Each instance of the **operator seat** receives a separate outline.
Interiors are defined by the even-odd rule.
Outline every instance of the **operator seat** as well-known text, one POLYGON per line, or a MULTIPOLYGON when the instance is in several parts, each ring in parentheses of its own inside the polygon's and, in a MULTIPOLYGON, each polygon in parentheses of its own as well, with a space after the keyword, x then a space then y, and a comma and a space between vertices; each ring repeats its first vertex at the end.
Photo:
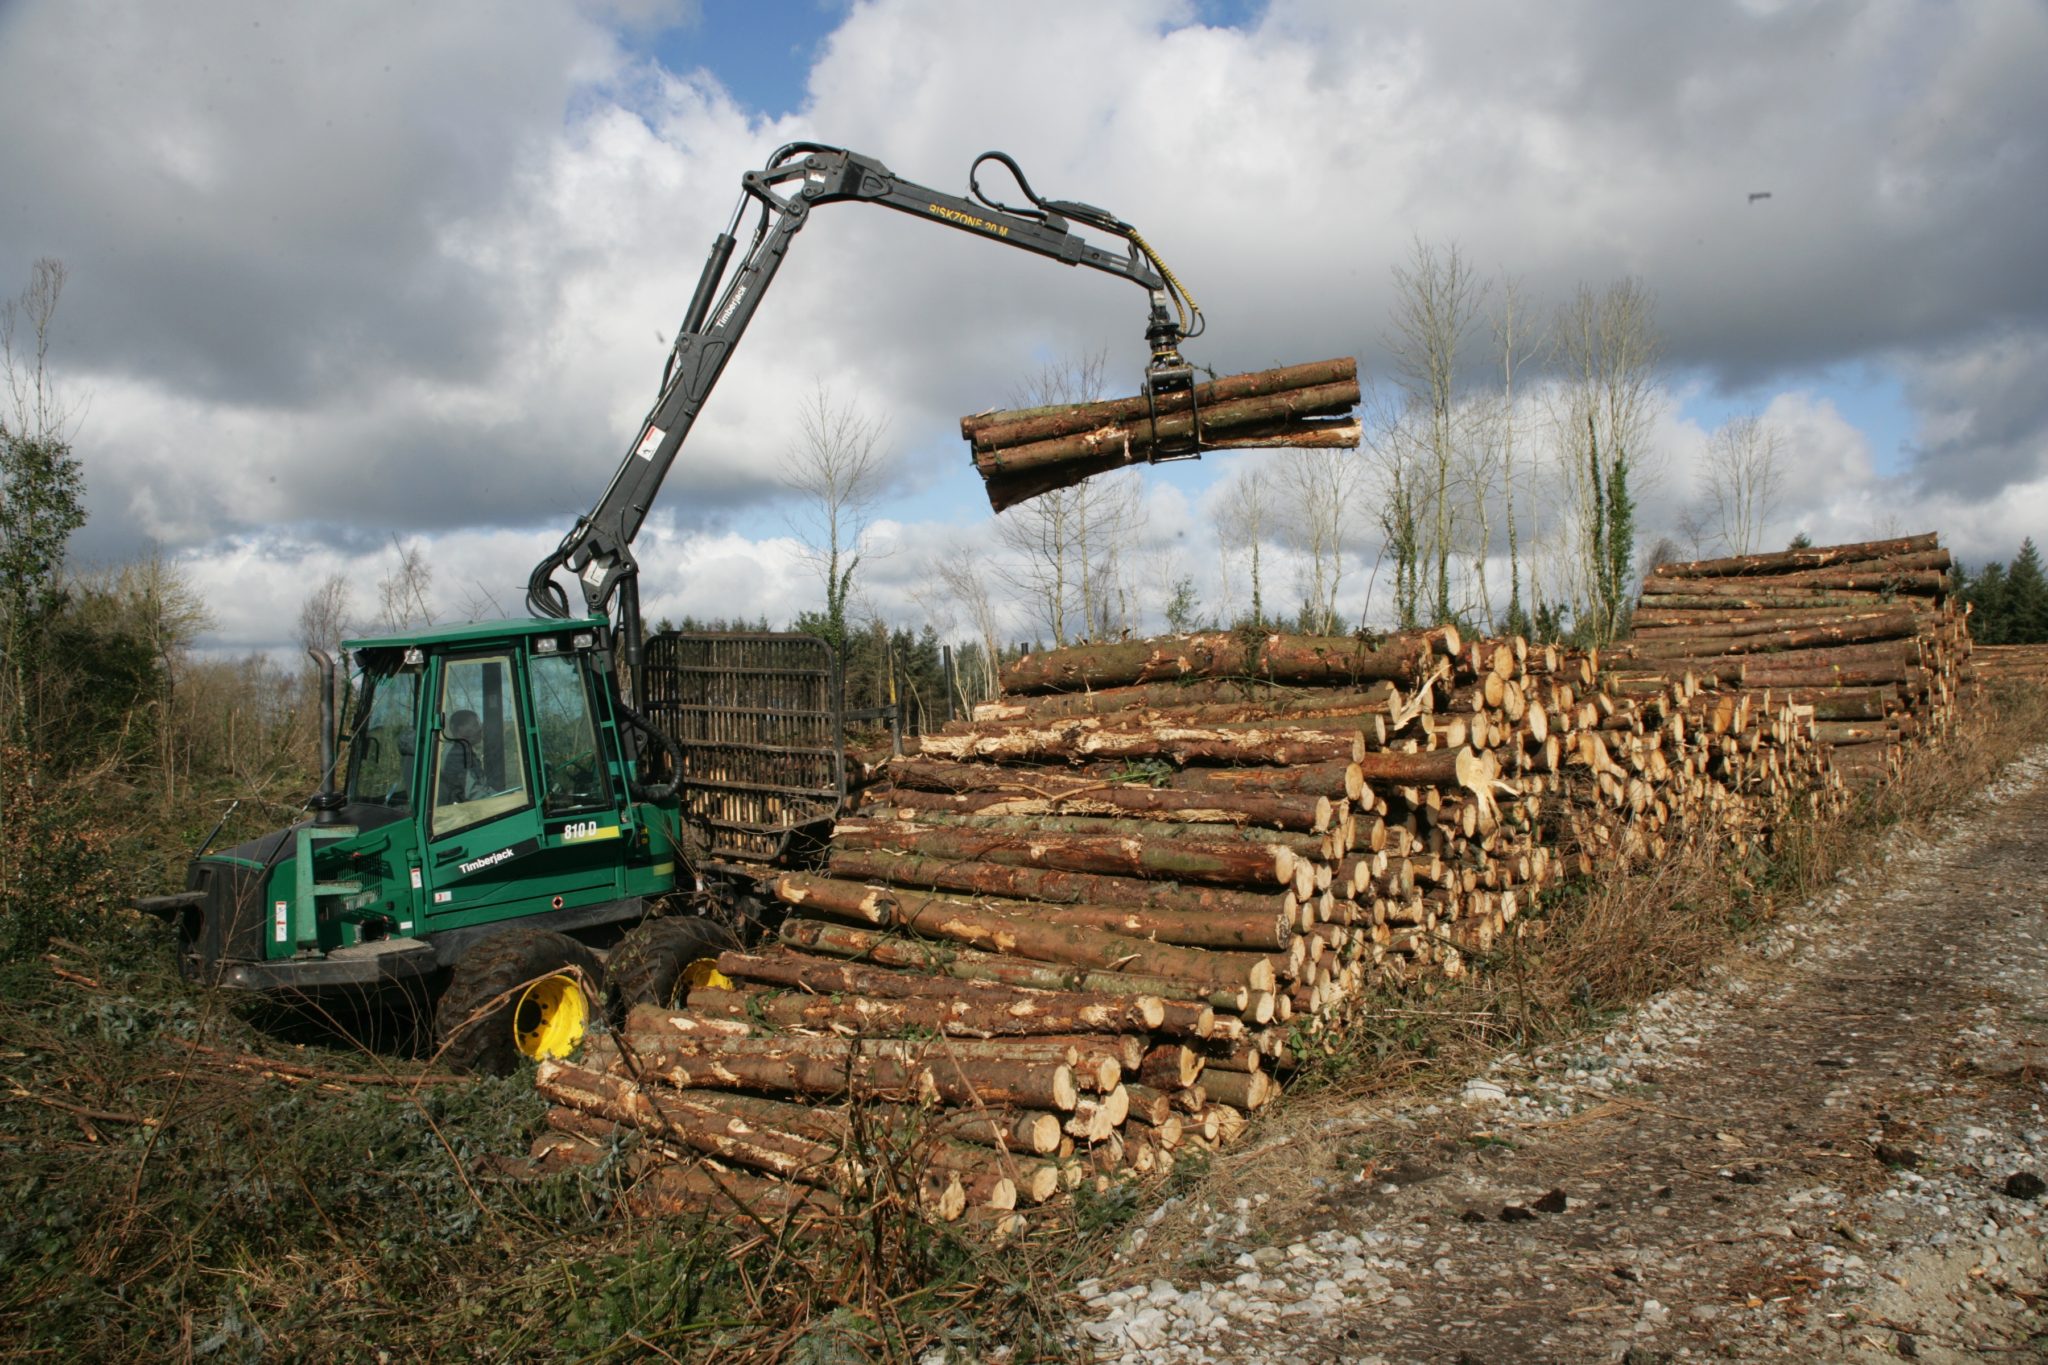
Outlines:
POLYGON ((437 804, 445 805, 476 798, 485 794, 487 789, 484 767, 478 747, 484 735, 480 717, 473 710, 459 709, 448 715, 443 727, 443 754, 437 804))

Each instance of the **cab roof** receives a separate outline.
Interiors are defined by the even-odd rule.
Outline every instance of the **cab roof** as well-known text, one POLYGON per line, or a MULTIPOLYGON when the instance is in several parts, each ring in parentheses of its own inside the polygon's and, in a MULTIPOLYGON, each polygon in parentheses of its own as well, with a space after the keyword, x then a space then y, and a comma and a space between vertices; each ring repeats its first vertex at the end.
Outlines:
POLYGON ((524 618, 469 622, 381 636, 343 639, 344 649, 410 647, 429 647, 441 645, 457 645, 564 633, 605 627, 608 623, 601 617, 561 618, 524 618))

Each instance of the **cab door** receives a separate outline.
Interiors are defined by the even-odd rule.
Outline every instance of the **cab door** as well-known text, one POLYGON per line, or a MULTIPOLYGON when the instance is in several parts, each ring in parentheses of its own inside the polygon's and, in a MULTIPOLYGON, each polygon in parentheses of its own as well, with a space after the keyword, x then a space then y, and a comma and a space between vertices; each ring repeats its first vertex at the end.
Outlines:
POLYGON ((592 856, 561 836, 569 822, 555 815, 549 767, 561 768, 560 760, 542 755, 529 691, 524 650, 509 647, 448 656, 440 664, 429 725, 430 755, 423 798, 429 922, 434 930, 577 907, 614 898, 618 881, 616 860, 592 856))

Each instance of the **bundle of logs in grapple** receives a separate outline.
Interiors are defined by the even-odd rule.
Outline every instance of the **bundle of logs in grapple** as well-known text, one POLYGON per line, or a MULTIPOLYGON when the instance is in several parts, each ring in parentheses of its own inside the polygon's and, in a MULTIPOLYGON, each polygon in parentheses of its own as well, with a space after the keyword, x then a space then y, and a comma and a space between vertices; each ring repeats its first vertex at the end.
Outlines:
POLYGON ((1834 766, 1856 781, 1874 779, 1898 770, 1900 743, 1945 734, 1952 722, 1956 682, 1971 648, 1965 619, 1948 596, 1950 557, 1930 535, 1657 566, 1646 578, 1629 640, 1609 652, 1608 672, 1622 682, 1669 682, 1769 709, 1789 704, 1812 721, 1815 738, 1833 747, 1834 766))
POLYGON ((1218 378, 1178 390, 1105 401, 988 413, 962 418, 961 427, 996 512, 1030 498, 1124 466, 1220 450, 1284 447, 1357 447, 1360 425, 1348 415, 1361 398, 1355 359, 1344 358, 1218 378))
POLYGON ((872 1174, 877 1126, 913 1134, 919 1197, 930 1216, 1018 1223, 1025 1209, 1079 1183, 1153 1175, 1235 1136, 1295 1068, 1336 1046, 1376 992, 1437 989, 1531 927, 1535 894, 1569 872, 1597 872, 1665 856, 1688 836, 1763 838, 1793 805, 1833 799, 1821 752, 1791 717, 1748 704, 1695 706, 1671 687, 1604 693, 1594 656, 1511 640, 1467 642, 1445 628, 1371 640, 1229 633, 1080 647, 1024 656, 1005 673, 1005 696, 887 762, 810 871, 781 874, 768 885, 788 914, 773 942, 718 958, 719 980, 694 988, 676 1008, 638 1007, 617 1038, 540 1068, 538 1085, 556 1104, 544 1148, 592 1157, 620 1132, 635 1138, 636 1206, 832 1210, 872 1174))

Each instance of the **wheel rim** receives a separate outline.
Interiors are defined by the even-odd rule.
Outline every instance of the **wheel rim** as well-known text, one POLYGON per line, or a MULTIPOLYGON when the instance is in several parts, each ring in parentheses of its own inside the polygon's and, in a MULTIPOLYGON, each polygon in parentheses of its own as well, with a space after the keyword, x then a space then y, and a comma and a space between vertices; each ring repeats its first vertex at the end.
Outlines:
POLYGON ((512 1021, 515 1043, 521 1055, 535 1059, 567 1057, 583 1039, 587 1023, 588 1006, 579 984, 571 976, 558 974, 543 978, 529 985, 516 1001, 512 1021))
POLYGON ((683 970, 681 976, 686 990, 701 987, 720 989, 729 989, 734 985, 733 980, 717 970, 715 958, 700 958, 689 963, 683 970))

